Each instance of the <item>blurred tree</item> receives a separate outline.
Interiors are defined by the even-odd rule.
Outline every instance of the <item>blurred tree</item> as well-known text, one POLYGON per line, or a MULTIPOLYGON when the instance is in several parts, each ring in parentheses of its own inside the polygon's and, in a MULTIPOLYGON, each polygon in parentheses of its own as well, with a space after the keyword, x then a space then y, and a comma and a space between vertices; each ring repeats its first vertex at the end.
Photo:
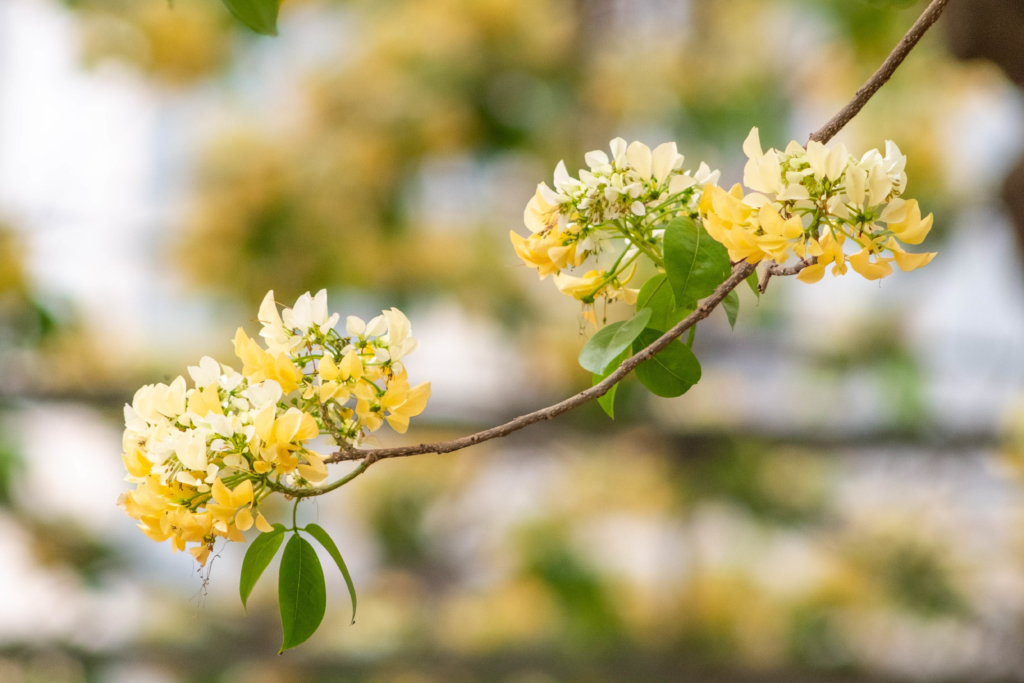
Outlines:
POLYGON ((113 58, 135 64, 160 82, 175 86, 184 86, 216 74, 226 67, 230 53, 230 40, 233 23, 222 3, 208 0, 176 0, 172 3, 128 0, 64 0, 66 4, 78 11, 82 16, 83 56, 87 64, 113 58))

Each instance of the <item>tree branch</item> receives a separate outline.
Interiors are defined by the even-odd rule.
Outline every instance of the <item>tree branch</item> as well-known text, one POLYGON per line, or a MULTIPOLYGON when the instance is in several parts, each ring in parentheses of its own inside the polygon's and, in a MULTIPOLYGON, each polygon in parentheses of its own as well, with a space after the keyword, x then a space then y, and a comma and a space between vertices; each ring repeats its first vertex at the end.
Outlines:
POLYGON ((758 288, 761 293, 765 293, 771 276, 789 276, 796 275, 805 268, 809 266, 817 263, 817 257, 809 257, 811 258, 799 260, 795 265, 786 267, 773 262, 768 265, 760 282, 758 288))
POLYGON ((872 96, 886 83, 931 26, 936 22, 950 0, 932 0, 932 1, 878 69, 869 79, 849 103, 845 106, 822 127, 810 135, 810 140, 825 143, 833 137, 851 120, 856 116, 872 96))
POLYGON ((367 450, 351 449, 337 453, 324 461, 329 463, 347 460, 365 459, 371 463, 386 458, 403 457, 428 453, 447 453, 510 434, 534 423, 548 420, 604 395, 617 383, 626 377, 635 367, 651 358, 692 327, 697 322, 706 318, 725 297, 755 269, 744 261, 735 265, 729 278, 724 282, 693 312, 650 345, 626 360, 606 378, 597 384, 571 397, 549 407, 518 417, 507 423, 470 435, 446 442, 391 448, 367 450))
MULTIPOLYGON (((636 367, 654 356, 704 318, 737 286, 755 271, 755 267, 742 260, 734 265, 730 276, 696 310, 650 345, 625 361, 605 379, 592 387, 549 407, 526 414, 501 425, 449 441, 409 446, 365 450, 353 449, 340 450, 325 460, 326 463, 363 460, 359 467, 347 476, 322 488, 293 488, 278 484, 271 486, 274 490, 296 497, 315 496, 337 488, 363 472, 378 460, 432 453, 448 453, 511 434, 537 422, 549 420, 604 395, 636 367)), ((938 19, 950 0, 933 0, 875 73, 844 108, 808 139, 824 143, 828 141, 852 119, 883 84, 888 80, 925 33, 938 19)), ((815 259, 802 261, 787 267, 772 263, 766 270, 762 290, 770 277, 795 275, 812 263, 815 259)))

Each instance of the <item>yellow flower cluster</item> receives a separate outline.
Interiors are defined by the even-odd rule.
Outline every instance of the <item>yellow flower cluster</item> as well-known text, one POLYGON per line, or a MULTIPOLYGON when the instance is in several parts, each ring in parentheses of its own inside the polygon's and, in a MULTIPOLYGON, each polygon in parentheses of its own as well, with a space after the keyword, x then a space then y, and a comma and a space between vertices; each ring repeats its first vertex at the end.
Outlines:
POLYGON ((904 170, 906 158, 895 144, 888 140, 885 155, 873 149, 858 159, 849 154, 843 144, 830 148, 812 140, 806 148, 793 141, 783 152, 773 149, 762 152, 757 128, 753 128, 743 147, 748 159, 744 172, 744 183, 752 192, 745 195, 738 184, 728 191, 712 186, 707 186, 698 207, 709 235, 727 247, 732 260, 754 263, 769 259, 783 265, 793 254, 802 259, 814 259, 814 263, 801 271, 797 279, 810 283, 819 281, 830 264, 834 276, 847 273, 847 264, 868 280, 880 279, 892 273, 892 262, 906 272, 928 264, 936 253, 907 254, 900 243, 920 245, 932 227, 932 215, 922 218, 918 202, 901 197, 907 179, 904 170), (848 257, 845 250, 848 242, 860 248, 848 257))
POLYGON ((123 494, 118 503, 146 535, 158 542, 171 540, 174 551, 188 549, 204 565, 217 538, 245 542, 242 532, 254 525, 263 532, 272 529, 259 510, 260 503, 273 492, 273 485, 311 486, 327 479, 326 456, 314 450, 310 442, 325 433, 325 443, 348 447, 359 446, 369 433, 379 429, 385 420, 398 432, 406 432, 410 418, 422 413, 431 390, 429 382, 411 388, 401 360, 417 348, 408 319, 394 307, 367 323, 353 316, 347 319, 347 336, 342 336, 333 328, 340 316, 328 316, 325 290, 313 297, 305 293, 294 306, 279 313, 270 291, 259 310, 265 348, 239 328, 235 338, 235 352, 244 365, 240 373, 207 356, 188 370, 194 385, 190 390, 182 376, 170 383, 143 386, 124 410, 123 460, 134 488, 123 494))
POLYGON ((665 143, 652 150, 642 143, 617 138, 610 143, 610 155, 598 149, 584 155, 590 170, 580 170, 578 179, 569 175, 563 162, 559 162, 554 175, 554 189, 542 182, 525 210, 524 221, 531 234, 525 238, 513 231, 511 240, 517 254, 527 266, 537 270, 541 280, 552 274, 559 291, 590 304, 598 299, 635 301, 636 291, 625 288, 635 271, 636 259, 644 252, 657 262, 661 260, 663 231, 655 227, 678 216, 698 217, 697 206, 705 185, 717 183, 719 175, 702 162, 695 174, 683 169, 684 157, 679 154, 675 143, 665 143), (581 266, 588 259, 611 249, 613 240, 623 240, 626 246, 609 269, 590 269, 580 278, 561 271, 581 266))

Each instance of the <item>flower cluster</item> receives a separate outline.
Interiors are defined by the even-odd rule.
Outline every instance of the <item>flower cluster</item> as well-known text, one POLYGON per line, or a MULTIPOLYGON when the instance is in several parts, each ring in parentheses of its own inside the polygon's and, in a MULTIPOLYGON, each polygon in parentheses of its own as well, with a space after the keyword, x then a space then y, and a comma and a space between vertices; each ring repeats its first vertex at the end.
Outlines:
POLYGON ((857 159, 841 145, 828 148, 813 140, 805 147, 794 141, 781 152, 772 148, 763 153, 757 128, 753 128, 742 148, 748 158, 744 171, 744 185, 753 191, 745 195, 738 184, 729 191, 708 186, 698 206, 708 233, 728 248, 731 260, 755 263, 768 258, 782 265, 792 255, 815 262, 803 269, 797 278, 809 284, 820 280, 829 264, 835 276, 847 273, 847 264, 867 279, 876 280, 891 274, 893 261, 906 272, 929 264, 935 253, 908 254, 900 243, 919 245, 931 229, 932 215, 922 218, 917 201, 904 199, 906 158, 892 141, 887 141, 885 155, 874 149, 857 159), (860 249, 847 257, 845 250, 848 241, 860 249))
POLYGON ((559 162, 554 175, 554 189, 542 182, 525 210, 524 221, 531 234, 527 239, 512 231, 511 239, 517 254, 528 267, 537 269, 541 280, 554 273, 556 286, 563 292, 588 304, 599 298, 635 300, 636 291, 625 287, 635 272, 636 260, 642 252, 658 263, 662 262, 661 231, 656 227, 679 216, 698 218, 697 207, 705 186, 717 183, 719 171, 713 172, 702 162, 695 174, 683 169, 684 157, 679 154, 675 143, 664 143, 653 150, 638 141, 628 144, 620 137, 610 142, 611 156, 599 150, 586 153, 585 158, 590 170, 580 170, 578 179, 569 175, 563 162, 559 162), (613 240, 623 239, 626 245, 610 268, 590 270, 580 278, 561 271, 581 266, 586 259, 611 249, 613 240))
POLYGON ((265 348, 238 328, 234 350, 244 366, 240 372, 207 356, 188 371, 194 384, 191 390, 182 376, 169 383, 143 386, 124 409, 123 460, 134 488, 123 494, 118 503, 155 542, 171 540, 175 552, 196 543, 189 551, 204 565, 217 537, 244 542, 242 532, 254 525, 263 532, 272 529, 258 508, 263 500, 281 486, 308 487, 327 479, 326 456, 314 450, 310 442, 326 433, 325 443, 348 448, 357 447, 386 421, 398 432, 406 432, 410 419, 423 411, 430 393, 430 382, 411 387, 401 360, 418 348, 407 317, 394 308, 368 322, 349 316, 344 337, 333 328, 340 316, 328 316, 325 290, 314 297, 304 293, 293 306, 278 313, 272 292, 268 293, 259 311, 265 348))

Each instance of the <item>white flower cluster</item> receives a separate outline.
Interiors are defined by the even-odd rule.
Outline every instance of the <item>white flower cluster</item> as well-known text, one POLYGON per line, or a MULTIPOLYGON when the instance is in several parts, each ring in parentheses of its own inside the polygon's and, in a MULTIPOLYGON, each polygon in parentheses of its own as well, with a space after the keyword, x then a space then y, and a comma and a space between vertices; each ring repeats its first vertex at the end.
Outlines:
POLYGON ((525 238, 512 231, 510 237, 518 256, 543 279, 552 274, 559 290, 589 305, 599 299, 632 301, 636 291, 625 287, 636 272, 637 260, 642 254, 661 267, 664 227, 681 215, 699 221, 698 205, 706 187, 716 185, 720 174, 702 162, 695 174, 683 169, 684 158, 674 142, 665 143, 652 150, 642 143, 617 138, 610 143, 611 156, 600 150, 591 151, 584 156, 590 170, 580 170, 578 179, 569 175, 563 162, 559 162, 554 175, 554 189, 542 182, 524 211, 524 221, 532 234, 525 238), (561 271, 582 265, 588 258, 609 250, 612 239, 623 239, 627 244, 608 270, 594 268, 579 278, 561 271))
MULTIPOLYGON (((146 473, 157 477, 164 487, 173 481, 196 487, 197 492, 206 492, 222 469, 250 471, 251 449, 257 443, 255 422, 261 417, 272 422, 283 409, 277 409, 284 393, 280 384, 271 378, 252 385, 238 372, 210 357, 204 357, 198 366, 187 367, 195 386, 188 391, 184 377, 177 377, 170 385, 160 384, 143 386, 136 392, 131 406, 124 406, 125 428, 123 439, 124 453, 144 456, 152 466, 146 473)), ((144 478, 130 476, 129 481, 142 482, 144 478)))
POLYGON ((563 162, 559 162, 554 175, 554 190, 543 183, 538 187, 538 194, 549 206, 556 207, 557 222, 561 231, 573 234, 583 233, 576 251, 594 253, 600 250, 602 241, 609 237, 600 227, 625 217, 632 219, 648 217, 664 223, 678 215, 697 216, 696 208, 703 186, 708 182, 716 184, 720 175, 702 162, 695 174, 683 169, 684 156, 678 153, 676 142, 665 143, 652 150, 638 140, 628 144, 620 137, 610 142, 611 156, 600 150, 591 151, 584 156, 590 170, 579 170, 579 180, 569 175, 563 162))
POLYGON ((754 127, 743 144, 743 149, 748 159, 744 169, 744 185, 754 191, 744 197, 744 203, 758 209, 766 202, 798 209, 814 209, 821 200, 829 214, 845 219, 872 214, 879 218, 884 211, 872 209, 888 203, 886 216, 880 220, 898 222, 905 203, 897 199, 906 187, 907 177, 905 172, 906 158, 893 141, 886 141, 884 158, 877 149, 870 150, 859 159, 850 154, 843 144, 828 148, 820 142, 812 141, 805 147, 793 140, 782 153, 774 148, 762 153, 758 129, 754 127))
POLYGON ((744 184, 753 191, 745 196, 738 185, 728 192, 714 186, 707 191, 699 206, 708 234, 727 247, 731 259, 755 264, 766 258, 782 265, 793 254, 802 259, 814 259, 797 277, 808 284, 819 280, 829 264, 834 275, 844 275, 847 263, 863 277, 874 280, 891 275, 893 262, 905 272, 927 265, 936 253, 907 253, 901 244, 920 245, 932 227, 932 215, 922 217, 918 201, 901 197, 906 186, 906 158, 893 141, 886 141, 886 155, 874 149, 857 159, 842 144, 829 148, 813 140, 804 147, 793 140, 783 153, 773 148, 763 153, 757 128, 752 129, 742 147, 748 158, 744 171, 744 184), (855 254, 846 254, 847 242, 861 248, 855 254))
MULTIPOLYGON (((279 314, 271 290, 265 297, 260 307, 258 317, 263 326, 260 335, 271 353, 296 354, 304 347, 320 345, 329 340, 336 341, 341 339, 334 330, 340 316, 336 313, 328 315, 326 290, 320 290, 314 297, 307 293, 300 296, 293 308, 284 308, 279 314)), ((401 373, 402 367, 398 361, 418 348, 419 342, 411 336, 411 325, 407 317, 395 307, 366 322, 354 315, 346 318, 346 331, 351 341, 339 350, 343 356, 352 351, 373 354, 373 361, 385 364, 393 363, 392 372, 401 373)))

